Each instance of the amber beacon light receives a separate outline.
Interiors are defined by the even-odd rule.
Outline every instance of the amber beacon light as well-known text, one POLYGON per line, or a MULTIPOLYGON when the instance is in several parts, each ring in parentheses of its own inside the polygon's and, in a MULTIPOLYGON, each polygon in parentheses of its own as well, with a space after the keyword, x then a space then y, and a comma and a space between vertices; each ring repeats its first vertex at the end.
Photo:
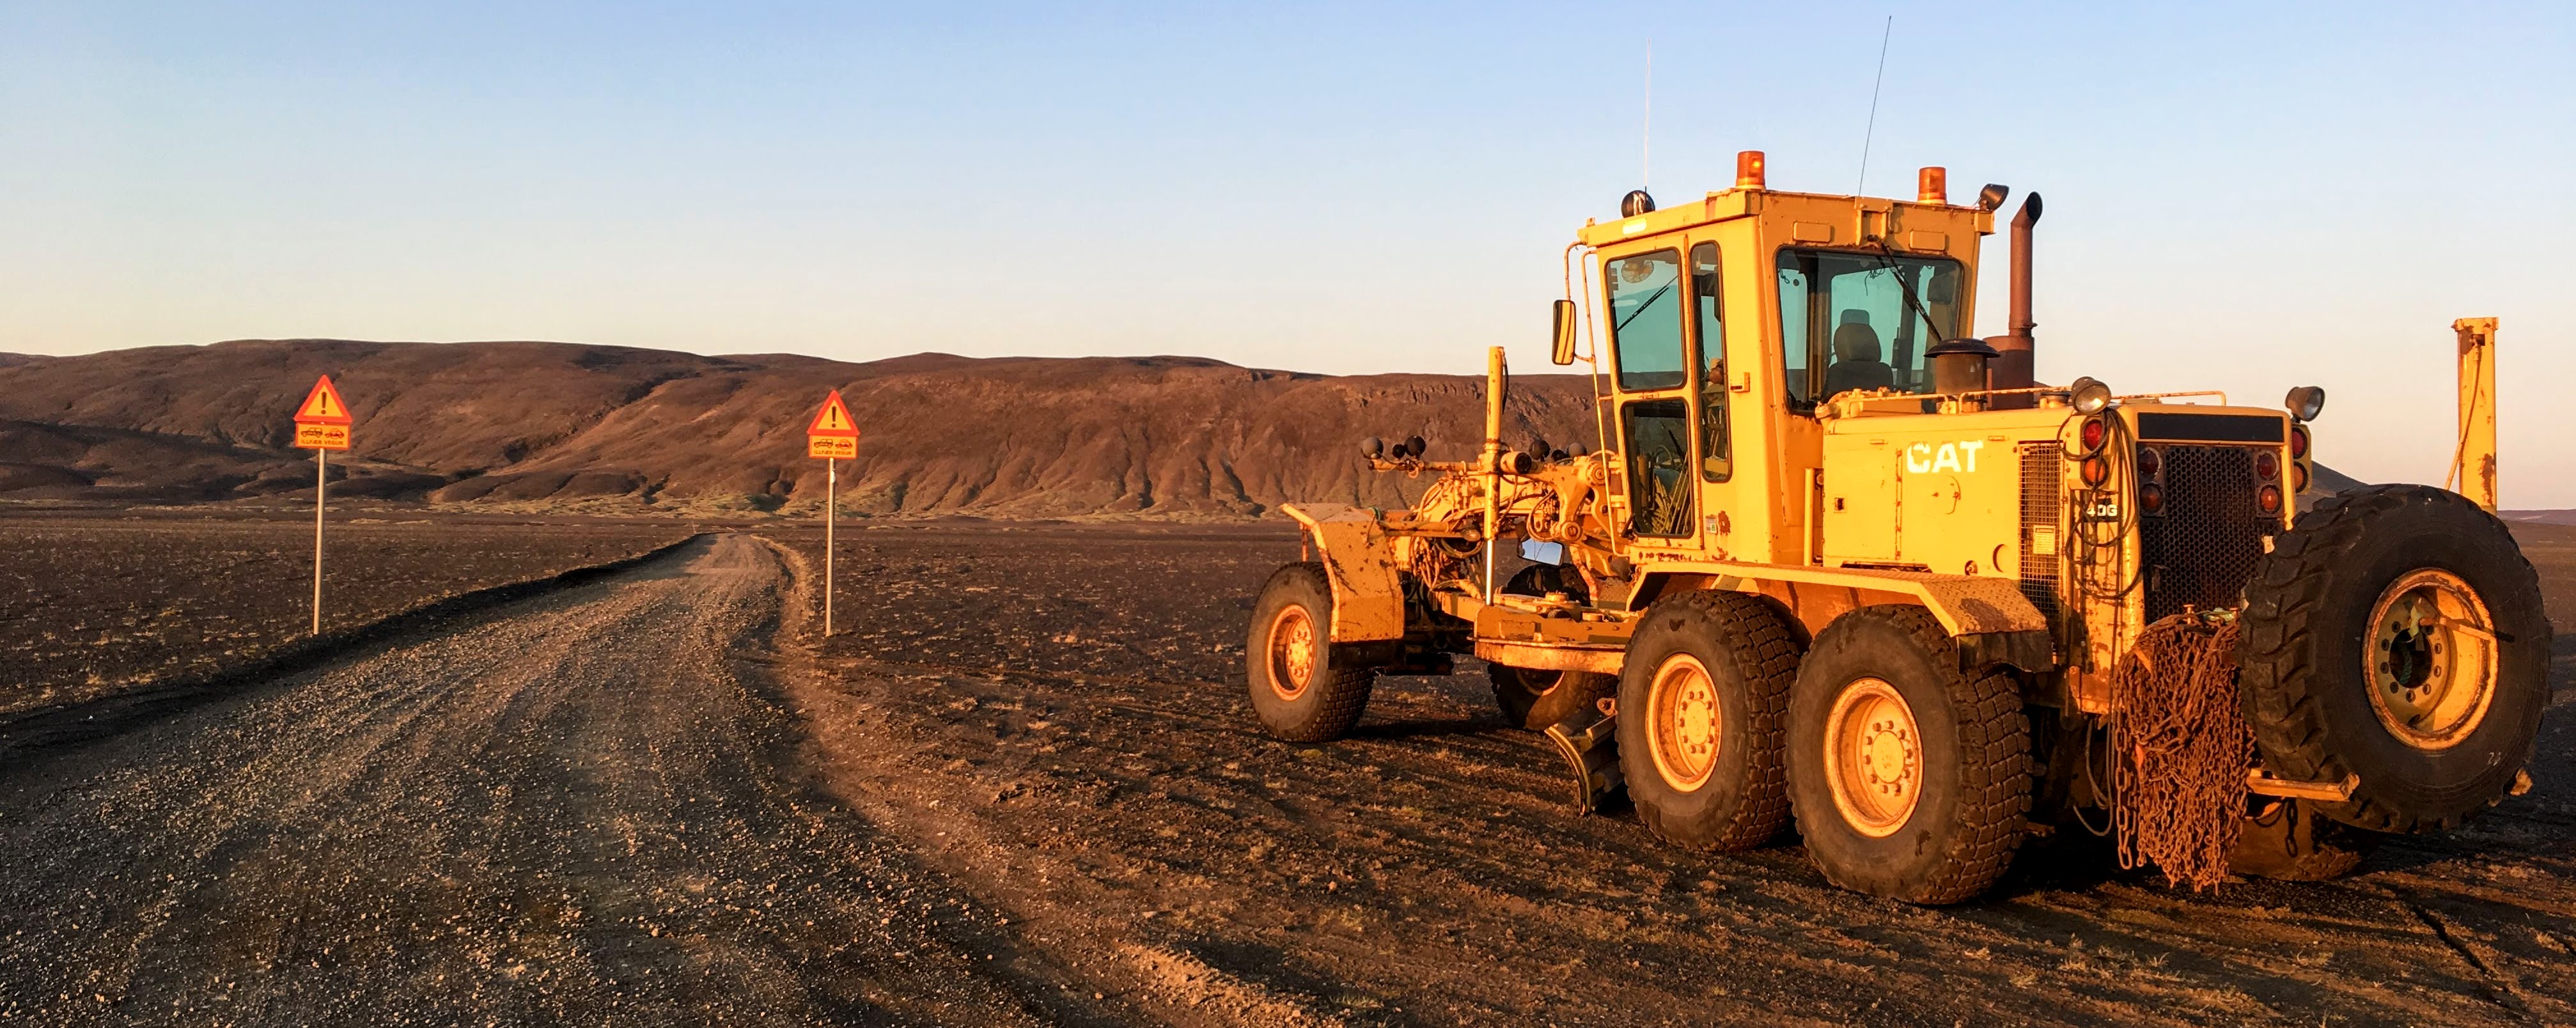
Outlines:
POLYGON ((1765 158, 1762 150, 1739 151, 1736 187, 1740 189, 1765 189, 1765 158))
POLYGON ((1946 168, 1937 166, 1919 168, 1918 177, 1918 202, 1929 204, 1939 204, 1946 205, 1946 168))

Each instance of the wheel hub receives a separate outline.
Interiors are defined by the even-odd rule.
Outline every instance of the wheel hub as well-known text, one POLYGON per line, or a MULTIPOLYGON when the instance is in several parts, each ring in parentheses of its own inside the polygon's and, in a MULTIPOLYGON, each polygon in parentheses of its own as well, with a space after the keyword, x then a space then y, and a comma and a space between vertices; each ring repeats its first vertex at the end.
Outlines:
POLYGON ((1660 776, 1677 791, 1689 792, 1706 783, 1715 768, 1721 741, 1722 713, 1718 704, 1712 677, 1698 659, 1686 653, 1672 655, 1656 673, 1649 694, 1650 751, 1660 776))
POLYGON ((1303 606, 1291 605, 1282 608, 1276 616, 1268 633, 1272 690, 1284 700, 1295 700, 1305 692, 1311 683, 1317 661, 1317 639, 1313 620, 1303 606))
POLYGON ((1888 682, 1875 678, 1863 678, 1849 685, 1836 700, 1827 720, 1826 777, 1839 812, 1854 829, 1873 838, 1891 835, 1908 820, 1919 800, 1924 776, 1919 729, 1908 704, 1888 682))
POLYGON ((2464 581, 2449 572, 2427 568, 2405 574, 2383 591, 2373 608, 2363 669, 2374 711, 2393 736, 2416 750, 2442 750, 2458 744, 2479 727, 2494 695, 2498 666, 2493 621, 2484 603, 2464 581))

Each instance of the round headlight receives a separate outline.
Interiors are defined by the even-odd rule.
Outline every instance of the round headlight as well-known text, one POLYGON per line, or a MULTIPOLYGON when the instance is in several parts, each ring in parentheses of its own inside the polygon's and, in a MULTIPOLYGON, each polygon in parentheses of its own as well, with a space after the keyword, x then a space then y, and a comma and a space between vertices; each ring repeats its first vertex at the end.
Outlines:
POLYGON ((2300 421, 2312 421, 2318 417, 2325 401, 2325 391, 2319 386, 2300 386, 2290 390, 2285 399, 2285 407, 2294 418, 2300 421))
POLYGON ((2112 400, 2112 393, 2107 385, 2089 376, 2085 376, 2077 379, 2069 388, 2069 402, 2078 412, 2089 415, 2098 413, 2107 408, 2112 400))

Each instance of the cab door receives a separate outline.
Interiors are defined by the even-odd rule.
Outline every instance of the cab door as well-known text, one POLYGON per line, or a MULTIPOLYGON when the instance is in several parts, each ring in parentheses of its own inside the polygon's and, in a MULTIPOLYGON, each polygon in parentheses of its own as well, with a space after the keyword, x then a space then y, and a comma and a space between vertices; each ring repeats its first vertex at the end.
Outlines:
POLYGON ((1689 326, 1693 297, 1689 271, 1677 239, 1676 244, 1603 258, 1613 362, 1613 420, 1623 467, 1620 485, 1627 507, 1626 532, 1640 548, 1669 550, 1700 548, 1698 419, 1693 392, 1697 378, 1689 326))
POLYGON ((1737 516, 1738 487, 1734 476, 1734 400, 1739 394, 1729 386, 1738 377, 1728 361, 1728 341, 1725 330, 1726 284, 1718 241, 1698 238, 1688 248, 1686 262, 1691 288, 1691 306, 1687 325, 1692 357, 1688 388, 1692 398, 1694 488, 1700 498, 1697 520, 1701 547, 1720 559, 1729 558, 1737 516))

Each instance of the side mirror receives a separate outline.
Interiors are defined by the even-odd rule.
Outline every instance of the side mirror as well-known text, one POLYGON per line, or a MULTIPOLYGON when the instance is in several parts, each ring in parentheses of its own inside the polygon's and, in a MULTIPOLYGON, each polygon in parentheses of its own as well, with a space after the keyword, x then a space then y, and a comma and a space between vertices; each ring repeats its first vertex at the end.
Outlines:
POLYGON ((1560 366, 1573 364, 1575 357, 1577 311, 1575 303, 1571 300, 1559 299, 1553 303, 1553 337, 1551 357, 1553 363, 1560 366))

